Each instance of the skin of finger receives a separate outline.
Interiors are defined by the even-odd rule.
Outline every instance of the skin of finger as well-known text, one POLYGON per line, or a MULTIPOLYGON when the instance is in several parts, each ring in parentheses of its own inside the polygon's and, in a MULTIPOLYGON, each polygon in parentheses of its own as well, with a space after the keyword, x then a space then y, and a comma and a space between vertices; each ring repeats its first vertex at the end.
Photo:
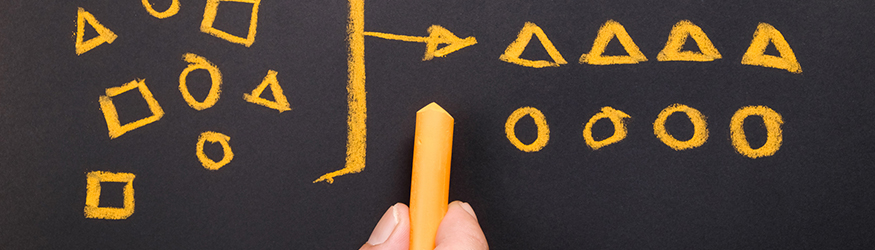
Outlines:
POLYGON ((441 223, 438 229, 436 237, 436 246, 435 250, 488 250, 488 245, 484 234, 476 218, 472 216, 462 208, 462 202, 458 201, 454 201, 448 205, 448 210, 441 223))
POLYGON ((389 237, 384 243, 376 245, 372 245, 365 243, 359 250, 404 250, 409 249, 409 233, 410 229, 409 210, 408 206, 401 203, 395 205, 398 212, 399 220, 398 224, 389 237))

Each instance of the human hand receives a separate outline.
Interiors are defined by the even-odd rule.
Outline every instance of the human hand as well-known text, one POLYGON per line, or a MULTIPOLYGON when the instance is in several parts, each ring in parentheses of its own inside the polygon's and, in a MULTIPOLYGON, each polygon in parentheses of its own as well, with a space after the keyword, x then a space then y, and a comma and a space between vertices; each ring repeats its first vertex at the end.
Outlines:
MULTIPOLYGON (((447 212, 439 225, 435 240, 436 250, 462 249, 481 250, 488 250, 488 245, 485 236, 480 227, 474 211, 469 204, 459 201, 454 201, 448 205, 447 212)), ((388 209, 377 224, 368 241, 359 250, 389 250, 408 249, 410 244, 410 230, 409 209, 405 204, 397 203, 388 209)))

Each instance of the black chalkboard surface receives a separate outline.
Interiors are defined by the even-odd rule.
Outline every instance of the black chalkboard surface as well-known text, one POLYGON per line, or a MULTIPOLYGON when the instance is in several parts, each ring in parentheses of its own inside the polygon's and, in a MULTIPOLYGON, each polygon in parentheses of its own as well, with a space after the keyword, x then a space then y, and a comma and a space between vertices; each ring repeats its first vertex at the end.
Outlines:
POLYGON ((456 118, 449 199, 470 202, 493 249, 869 249, 875 246, 875 126, 872 1, 489 1, 467 0, 409 1, 282 1, 260 0, 29 1, 7 0, 0 4, 0 249, 355 249, 362 245, 387 207, 409 199, 415 112, 430 102, 437 102, 456 118))

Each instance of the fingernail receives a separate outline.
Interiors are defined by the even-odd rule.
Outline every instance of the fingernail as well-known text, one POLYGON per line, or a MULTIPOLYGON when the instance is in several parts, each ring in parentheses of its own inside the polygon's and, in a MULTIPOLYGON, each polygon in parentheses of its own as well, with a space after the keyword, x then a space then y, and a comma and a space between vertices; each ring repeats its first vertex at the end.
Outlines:
POLYGON ((369 238, 366 244, 375 245, 382 244, 387 240, 394 230, 399 223, 398 213, 396 207, 398 205, 393 205, 385 213, 377 224, 369 238))
POLYGON ((477 220, 477 216, 476 216, 474 211, 473 209, 468 203, 464 202, 460 202, 460 204, 459 204, 463 209, 464 210, 473 217, 477 220))

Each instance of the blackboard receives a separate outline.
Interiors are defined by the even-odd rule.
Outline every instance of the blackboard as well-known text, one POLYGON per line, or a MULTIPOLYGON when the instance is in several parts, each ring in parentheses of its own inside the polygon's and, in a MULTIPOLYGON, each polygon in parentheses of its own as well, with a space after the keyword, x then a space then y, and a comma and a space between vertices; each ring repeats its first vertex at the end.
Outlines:
POLYGON ((0 213, 0 249, 354 249, 363 244, 384 210, 396 202, 408 202, 415 111, 433 101, 441 104, 455 119, 450 198, 472 204, 492 249, 863 249, 875 246, 875 169, 873 163, 875 102, 872 1, 478 1, 474 0, 402 1, 331 0, 327 1, 197 1, 13 0, 0 3, 0 213), (325 174, 340 170, 348 173, 321 179, 325 174))

